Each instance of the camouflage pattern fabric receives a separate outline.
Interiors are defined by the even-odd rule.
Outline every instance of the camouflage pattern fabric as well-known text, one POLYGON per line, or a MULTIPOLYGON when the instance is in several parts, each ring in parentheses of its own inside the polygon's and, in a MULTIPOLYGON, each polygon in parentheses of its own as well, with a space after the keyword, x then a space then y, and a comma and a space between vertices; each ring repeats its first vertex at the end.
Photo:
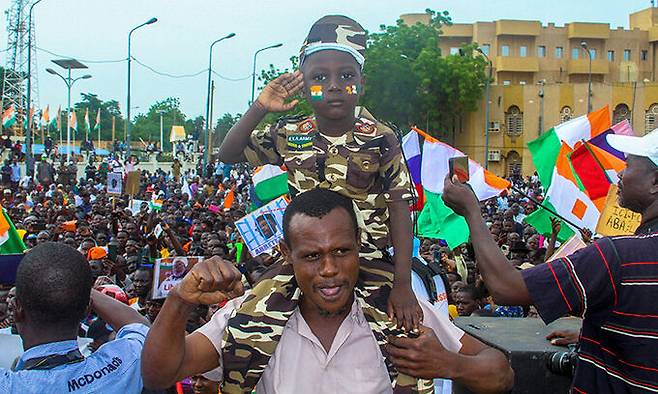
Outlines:
POLYGON ((411 183, 397 137, 391 129, 377 122, 367 110, 360 107, 354 129, 340 137, 330 137, 319 132, 314 118, 285 118, 268 130, 254 131, 244 152, 248 161, 255 166, 267 164, 285 165, 288 171, 288 183, 292 197, 304 191, 318 187, 329 189, 352 199, 361 232, 361 257, 382 259, 384 250, 390 245, 388 226, 389 214, 386 203, 398 201, 410 201, 413 197, 411 183))
MULTIPOLYGON (((292 266, 284 263, 272 276, 264 279, 257 284, 240 309, 235 311, 229 322, 224 337, 224 345, 222 355, 224 378, 221 389, 222 393, 250 393, 256 386, 271 357, 274 353, 283 333, 286 323, 295 310, 301 294, 294 278, 292 266)), ((381 260, 361 259, 360 277, 355 290, 356 299, 361 308, 378 344, 385 361, 395 394, 433 393, 433 381, 418 379, 397 372, 389 358, 386 349, 386 338, 390 335, 397 335, 400 331, 389 321, 385 312, 388 298, 391 289, 390 285, 380 285, 384 282, 391 283, 393 278, 392 264, 381 260)))
POLYGON ((353 55, 362 66, 364 61, 367 39, 367 34, 365 30, 359 23, 348 17, 340 15, 330 15, 322 18, 313 24, 300 50, 300 65, 304 63, 305 58, 308 54, 313 53, 314 48, 334 49, 343 50, 353 54, 353 55), (326 46, 334 46, 331 48, 326 46))

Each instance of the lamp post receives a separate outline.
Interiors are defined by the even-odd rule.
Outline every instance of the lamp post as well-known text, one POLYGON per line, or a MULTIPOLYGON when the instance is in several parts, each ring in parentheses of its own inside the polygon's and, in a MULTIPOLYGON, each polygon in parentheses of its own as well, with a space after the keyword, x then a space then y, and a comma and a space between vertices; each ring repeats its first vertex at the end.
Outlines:
POLYGON ((163 110, 158 110, 157 112, 160 116, 160 151, 163 152, 164 152, 163 143, 163 138, 164 140, 163 133, 163 114, 166 112, 163 110))
POLYGON ((589 59, 588 83, 588 98, 587 111, 589 114, 592 110, 591 102, 592 90, 592 58, 590 50, 589 50, 587 42, 583 41, 580 44, 587 54, 589 59))
POLYGON ((77 78, 73 79, 71 76, 71 69, 76 68, 87 68, 85 67, 67 67, 69 76, 65 77, 58 73, 54 70, 50 68, 47 68, 46 71, 51 74, 59 77, 63 80, 67 87, 67 164, 71 163, 70 162, 71 148, 70 142, 71 138, 70 116, 71 106, 71 90, 74 83, 79 80, 84 79, 88 79, 92 77, 91 75, 87 74, 77 78))
POLYGON ((129 32, 128 36, 128 40, 127 79, 127 105, 126 107, 127 111, 126 126, 127 130, 126 134, 127 152, 127 157, 131 156, 130 155, 131 145, 131 123, 130 114, 131 82, 131 36, 134 31, 144 26, 157 22, 157 18, 154 17, 143 23, 135 27, 129 32))
POLYGON ((537 84, 540 85, 540 91, 539 89, 538 95, 540 99, 540 109, 539 124, 539 128, 538 135, 542 135, 544 128, 544 99, 545 93, 544 89, 546 81, 547 80, 543 79, 539 81, 538 80, 537 84))
POLYGON ((209 132, 210 118, 209 120, 210 112, 210 94, 212 66, 212 52, 214 45, 226 39, 230 39, 236 35, 235 33, 231 33, 221 38, 216 40, 210 45, 209 54, 208 72, 207 91, 206 114, 205 123, 204 146, 204 162, 202 174, 206 177, 206 168, 209 156, 209 132))
POLYGON ((26 172, 28 176, 32 176, 33 172, 32 141, 32 136, 31 129, 32 125, 31 106, 31 76, 32 54, 32 15, 33 9, 41 0, 37 0, 30 6, 28 14, 28 36, 27 83, 27 111, 28 115, 26 135, 26 172))
POLYGON ((253 104, 254 100, 255 91, 256 61, 257 56, 259 53, 268 49, 277 48, 282 46, 283 44, 282 43, 278 43, 267 47, 262 48, 258 50, 254 53, 253 61, 252 78, 252 87, 250 105, 253 104))
POLYGON ((477 51, 486 58, 489 67, 488 76, 485 85, 485 95, 486 99, 485 108, 485 159, 484 161, 485 165, 485 169, 488 169, 489 157, 489 129, 490 107, 490 85, 492 77, 493 71, 493 67, 492 62, 482 49, 478 47, 477 51))

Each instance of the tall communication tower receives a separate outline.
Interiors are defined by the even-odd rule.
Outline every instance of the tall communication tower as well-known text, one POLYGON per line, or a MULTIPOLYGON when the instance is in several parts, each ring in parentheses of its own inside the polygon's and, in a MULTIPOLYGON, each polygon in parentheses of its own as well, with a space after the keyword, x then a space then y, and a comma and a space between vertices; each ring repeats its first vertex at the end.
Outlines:
POLYGON ((7 19, 7 32, 8 40, 6 60, 2 87, 1 106, 3 111, 12 105, 17 113, 17 122, 14 129, 22 135, 25 120, 30 106, 27 102, 28 51, 31 50, 32 69, 31 94, 32 106, 38 108, 38 93, 36 51, 36 46, 34 18, 31 22, 32 46, 28 49, 28 27, 30 23, 28 16, 29 7, 35 0, 12 0, 9 9, 5 11, 7 19))

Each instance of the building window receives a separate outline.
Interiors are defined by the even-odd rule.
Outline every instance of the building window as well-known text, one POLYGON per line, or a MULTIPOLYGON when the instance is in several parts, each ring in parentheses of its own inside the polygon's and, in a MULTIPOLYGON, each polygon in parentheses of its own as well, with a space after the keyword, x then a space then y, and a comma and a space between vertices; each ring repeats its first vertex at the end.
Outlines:
POLYGON ((508 56, 509 56, 510 51, 510 47, 507 45, 503 45, 501 48, 501 56, 507 57, 508 56))
POLYGON ((579 57, 580 51, 580 47, 573 47, 571 51, 571 58, 574 59, 578 59, 579 57))
POLYGON ((562 58, 563 56, 563 47, 556 47, 555 50, 555 57, 558 58, 562 58))
POLYGON ((572 110, 569 106, 565 106, 561 109, 560 114, 560 123, 563 123, 568 121, 572 119, 572 114, 573 114, 572 110))
POLYGON ((506 124, 506 128, 507 134, 514 137, 519 136, 523 134, 523 114, 517 106, 512 106, 508 108, 505 114, 506 124))
POLYGON ((597 57, 597 50, 592 48, 589 49, 590 55, 592 60, 595 60, 597 57))
POLYGON ((645 133, 648 133, 654 130, 658 125, 658 104, 655 103, 650 106, 645 115, 645 133))
POLYGON ((642 50, 640 54, 640 60, 644 61, 648 60, 648 51, 646 50, 642 50))
POLYGON ((490 44, 483 44, 480 48, 483 53, 488 56, 489 56, 490 50, 490 44))
POLYGON ((527 47, 525 46, 521 46, 519 49, 519 53, 520 57, 527 57, 527 47))
POLYGON ((504 80, 503 83, 504 86, 508 86, 511 85, 511 81, 509 80, 504 80))
POLYGON ((458 55, 459 53, 459 48, 457 47, 451 47, 450 50, 450 55, 458 55))
POLYGON ((544 46, 538 46, 537 55, 539 57, 546 57, 546 47, 544 46))
POLYGON ((522 80, 518 82, 520 83, 518 84, 522 85, 526 85, 527 82, 524 80, 522 80))
POLYGON ((613 125, 614 125, 624 120, 626 120, 630 121, 631 117, 631 112, 629 108, 626 104, 622 103, 616 106, 613 111, 613 125))
POLYGON ((624 61, 630 61, 631 57, 631 50, 629 49, 625 49, 624 52, 624 61))
POLYGON ((614 62, 615 56, 615 52, 613 50, 609 50, 607 53, 607 55, 608 61, 613 62, 614 62))

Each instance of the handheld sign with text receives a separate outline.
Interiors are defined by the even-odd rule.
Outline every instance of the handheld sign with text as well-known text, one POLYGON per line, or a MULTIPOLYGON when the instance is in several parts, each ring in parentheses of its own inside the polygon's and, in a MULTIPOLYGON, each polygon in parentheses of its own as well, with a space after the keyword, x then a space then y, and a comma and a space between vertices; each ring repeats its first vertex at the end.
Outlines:
POLYGON ((600 217, 596 228, 596 232, 604 236, 632 235, 639 226, 641 222, 641 215, 620 206, 617 201, 617 194, 618 188, 615 184, 610 187, 606 200, 605 206, 600 217))
POLYGON ((283 213, 287 206, 287 201, 282 197, 280 197, 261 207, 235 222, 236 227, 246 244, 249 251, 253 256, 257 256, 263 253, 269 253, 278 243, 283 237, 283 231, 282 227, 283 219, 283 213))
POLYGON ((194 265, 204 260, 204 258, 199 256, 193 257, 181 257, 169 257, 156 260, 154 266, 154 270, 152 294, 152 298, 157 299, 166 298, 169 292, 178 284, 194 265))

